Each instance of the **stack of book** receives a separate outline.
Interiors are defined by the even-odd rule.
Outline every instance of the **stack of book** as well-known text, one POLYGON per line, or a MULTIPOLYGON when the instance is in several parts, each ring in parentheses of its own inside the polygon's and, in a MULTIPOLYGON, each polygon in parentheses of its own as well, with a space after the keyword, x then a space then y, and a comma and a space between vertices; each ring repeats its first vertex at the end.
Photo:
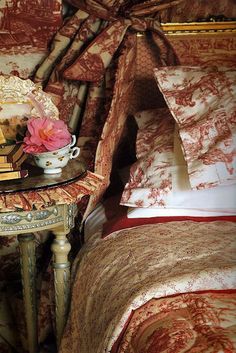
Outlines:
POLYGON ((12 145, 0 145, 0 181, 7 180, 23 178, 27 176, 28 176, 28 170, 24 169, 22 169, 22 164, 25 160, 27 155, 23 152, 22 144, 14 144, 12 145))

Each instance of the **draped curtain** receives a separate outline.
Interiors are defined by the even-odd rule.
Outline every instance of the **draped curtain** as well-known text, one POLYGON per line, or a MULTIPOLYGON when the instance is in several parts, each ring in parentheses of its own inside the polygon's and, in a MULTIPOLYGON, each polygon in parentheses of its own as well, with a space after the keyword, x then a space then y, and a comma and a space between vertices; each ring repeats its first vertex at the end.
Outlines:
MULTIPOLYGON (((90 170, 104 176, 104 182, 100 190, 91 198, 87 213, 93 208, 108 186, 111 169, 111 162, 123 129, 124 124, 129 108, 129 98, 132 90, 136 53, 136 32, 149 30, 157 34, 164 43, 167 48, 170 46, 160 28, 160 24, 157 17, 159 11, 181 4, 184 0, 147 1, 143 2, 132 0, 103 0, 89 1, 71 0, 67 2, 75 8, 74 14, 65 20, 64 24, 57 33, 52 44, 50 53, 35 74, 34 81, 43 86, 44 90, 51 94, 60 112, 60 118, 64 120, 78 137, 78 145, 81 149, 80 157, 90 170)), ((170 55, 166 57, 167 63, 175 64, 178 62, 173 51, 169 50, 170 55)))

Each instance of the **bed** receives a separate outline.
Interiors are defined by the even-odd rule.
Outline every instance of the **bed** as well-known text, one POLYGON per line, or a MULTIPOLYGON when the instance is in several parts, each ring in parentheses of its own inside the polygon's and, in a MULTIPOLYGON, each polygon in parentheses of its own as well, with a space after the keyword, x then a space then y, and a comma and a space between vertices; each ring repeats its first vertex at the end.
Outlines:
MULTIPOLYGON (((111 184, 102 201, 85 220, 84 235, 84 244, 73 264, 73 280, 71 306, 66 328, 59 349, 59 353, 78 352, 90 353, 101 352, 124 353, 169 352, 236 352, 236 281, 236 255, 235 139, 235 47, 234 24, 218 22, 177 25, 163 25, 170 44, 179 62, 168 66, 156 61, 156 54, 153 48, 153 39, 140 32, 137 36, 137 58, 134 84, 129 107, 130 123, 122 131, 125 137, 120 144, 119 154, 113 157, 111 184), (136 159, 128 158, 135 142, 136 159), (134 135, 134 119, 136 124, 134 135), (123 157, 124 165, 120 162, 123 157)), ((114 123, 109 114, 98 147, 100 153, 94 163, 101 172, 104 164, 107 172, 111 157, 108 150, 111 145, 109 135, 116 124, 124 125, 126 120, 116 118, 114 123)), ((113 110, 117 112, 120 102, 113 99, 113 110)), ((168 50, 162 54, 168 56, 168 50)))

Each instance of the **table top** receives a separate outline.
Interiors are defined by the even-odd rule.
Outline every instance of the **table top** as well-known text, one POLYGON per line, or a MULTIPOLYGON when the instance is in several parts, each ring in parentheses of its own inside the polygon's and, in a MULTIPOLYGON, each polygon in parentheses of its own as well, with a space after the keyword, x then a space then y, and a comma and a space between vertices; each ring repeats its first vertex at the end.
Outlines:
POLYGON ((27 192, 27 191, 43 189, 51 187, 59 187, 57 186, 68 184, 77 180, 86 174, 86 169, 84 165, 79 161, 75 159, 69 161, 67 165, 63 168, 61 173, 55 174, 44 174, 42 169, 33 165, 25 163, 22 165, 22 169, 28 169, 29 173, 28 177, 21 179, 10 180, 0 181, 0 194, 7 194, 17 192, 27 192))

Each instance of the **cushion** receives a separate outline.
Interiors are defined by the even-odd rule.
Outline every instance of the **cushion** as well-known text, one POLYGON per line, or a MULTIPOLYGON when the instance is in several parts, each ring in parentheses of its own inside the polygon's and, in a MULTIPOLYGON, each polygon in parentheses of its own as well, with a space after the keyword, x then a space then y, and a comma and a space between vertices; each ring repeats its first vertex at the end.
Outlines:
POLYGON ((169 108, 178 125, 185 159, 187 163, 190 183, 193 189, 202 189, 236 182, 236 154, 235 150, 236 142, 236 72, 230 69, 226 69, 190 67, 162 67, 155 70, 155 76, 159 87, 163 94, 169 108))
POLYGON ((176 216, 183 215, 190 216, 217 216, 227 214, 236 214, 236 189, 234 185, 223 186, 219 186, 215 188, 198 190, 192 190, 189 181, 186 162, 183 157, 180 138, 178 132, 178 127, 174 122, 168 108, 163 108, 144 111, 136 114, 135 117, 139 127, 136 144, 137 158, 137 162, 131 166, 129 182, 125 185, 120 204, 135 208, 137 209, 129 210, 129 217, 153 217, 169 215, 176 216), (163 213, 164 208, 168 209, 169 213, 163 213), (150 208, 150 212, 142 210, 144 208, 150 208))
POLYGON ((173 118, 166 107, 161 109, 156 109, 143 111, 135 115, 139 130, 138 130, 136 142, 136 150, 137 162, 132 165, 130 169, 130 178, 124 189, 121 200, 121 204, 129 206, 140 207, 165 206, 166 202, 166 197, 172 189, 172 174, 174 141, 175 123, 173 118))

